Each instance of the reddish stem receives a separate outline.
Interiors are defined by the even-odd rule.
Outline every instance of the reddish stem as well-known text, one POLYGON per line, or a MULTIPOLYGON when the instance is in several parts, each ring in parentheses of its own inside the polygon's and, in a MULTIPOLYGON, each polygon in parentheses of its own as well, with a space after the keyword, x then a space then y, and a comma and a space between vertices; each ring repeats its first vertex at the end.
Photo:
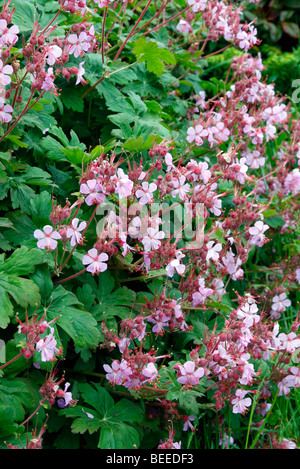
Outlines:
POLYGON ((5 132, 5 134, 1 137, 0 142, 4 140, 6 137, 13 129, 18 123, 20 120, 25 114, 27 112, 33 107, 44 94, 46 91, 45 89, 38 97, 30 107, 29 104, 34 93, 32 91, 29 99, 25 107, 22 112, 19 116, 14 122, 10 128, 5 132))
POLYGON ((185 12, 191 8, 191 6, 188 6, 183 10, 178 13, 172 17, 168 19, 159 25, 155 27, 150 30, 145 32, 144 35, 148 35, 149 34, 153 31, 155 31, 161 27, 168 23, 177 17, 181 15, 185 12))
POLYGON ((42 399, 39 405, 35 411, 23 422, 20 424, 21 426, 26 424, 38 411, 44 403, 45 401, 45 399, 42 399))
POLYGON ((102 28, 102 43, 101 47, 102 59, 102 64, 104 65, 105 56, 104 55, 104 48, 105 36, 104 38, 105 32, 105 25, 107 14, 108 6, 106 6, 104 13, 102 28))
POLYGON ((22 356, 22 353, 19 353, 19 354, 9 361, 1 366, 0 365, 0 370, 4 368, 12 363, 16 360, 21 356, 22 356))
POLYGON ((146 6, 140 16, 138 20, 132 29, 122 45, 119 49, 113 60, 113 62, 116 61, 123 49, 128 41, 132 36, 138 25, 142 19, 150 5, 152 0, 149 0, 146 6))
POLYGON ((64 279, 57 282, 54 282, 53 285, 57 285, 65 282, 74 278, 75 278, 80 275, 86 271, 85 267, 82 271, 78 272, 75 274, 64 279))

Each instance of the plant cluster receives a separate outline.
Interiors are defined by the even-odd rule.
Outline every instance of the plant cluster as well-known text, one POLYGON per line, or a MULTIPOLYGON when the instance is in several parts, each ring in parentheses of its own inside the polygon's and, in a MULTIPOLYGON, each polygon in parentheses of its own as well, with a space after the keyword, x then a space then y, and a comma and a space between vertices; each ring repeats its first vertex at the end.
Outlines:
POLYGON ((254 21, 246 22, 244 4, 220 0, 128 1, 96 0, 25 1, 4 1, 0 17, 0 143, 0 203, 4 215, 0 220, 0 327, 7 357, 0 366, 0 433, 3 448, 197 448, 296 448, 300 442, 297 421, 300 380, 299 356, 300 212, 300 126, 297 108, 264 77, 265 64, 260 53, 261 40, 254 21))

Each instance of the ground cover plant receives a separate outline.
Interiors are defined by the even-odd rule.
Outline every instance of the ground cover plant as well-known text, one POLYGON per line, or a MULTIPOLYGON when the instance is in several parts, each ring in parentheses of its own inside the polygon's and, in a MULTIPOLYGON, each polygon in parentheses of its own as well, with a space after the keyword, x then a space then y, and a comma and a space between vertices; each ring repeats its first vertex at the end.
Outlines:
POLYGON ((297 102, 280 93, 268 75, 261 52, 264 45, 254 19, 247 19, 259 2, 244 3, 214 0, 118 0, 0 1, 0 250, 0 443, 2 448, 59 449, 293 449, 299 447, 300 371, 299 367, 300 201, 300 126, 297 102))

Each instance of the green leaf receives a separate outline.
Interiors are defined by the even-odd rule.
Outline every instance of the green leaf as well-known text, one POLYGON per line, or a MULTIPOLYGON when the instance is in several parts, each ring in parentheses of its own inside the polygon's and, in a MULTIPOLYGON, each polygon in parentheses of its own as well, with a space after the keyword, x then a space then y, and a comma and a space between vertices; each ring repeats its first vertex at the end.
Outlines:
POLYGON ((80 113, 84 111, 84 102, 82 98, 81 97, 82 93, 80 90, 69 87, 63 89, 63 91, 61 95, 61 99, 65 107, 74 111, 74 112, 78 112, 80 113))
POLYGON ((11 188, 10 195, 11 193, 11 200, 13 209, 20 208, 26 213, 30 213, 30 204, 31 200, 35 198, 36 194, 34 190, 27 185, 23 184, 19 184, 16 188, 11 188))
MULTIPOLYGON (((10 322, 10 318, 13 316, 14 310, 13 306, 10 300, 7 292, 5 288, 3 288, 0 284, 0 328, 1 328, 5 329, 9 323, 10 322)), ((0 281, 1 283, 1 279, 0 277, 0 281)))
POLYGON ((280 216, 279 215, 277 216, 273 216, 265 219, 265 223, 271 227, 273 228, 277 228, 284 225, 285 224, 285 220, 280 216))
POLYGON ((140 136, 136 138, 131 138, 126 141, 123 145, 123 148, 133 152, 138 152, 146 150, 148 150, 152 147, 154 142, 159 143, 164 139, 158 135, 150 135, 145 141, 143 136, 140 136))
POLYGON ((35 271, 35 266, 42 263, 44 259, 44 252, 38 248, 30 249, 24 246, 20 248, 15 250, 13 253, 4 263, 0 264, 0 271, 4 272, 8 275, 14 275, 18 276, 27 275, 35 271))
POLYGON ((49 223, 49 216, 52 210, 52 199, 51 194, 46 191, 42 191, 41 193, 37 194, 35 198, 30 201, 30 206, 32 218, 33 222, 37 228, 41 228, 49 223))
POLYGON ((126 399, 122 399, 115 404, 113 399, 107 391, 98 383, 80 383, 78 387, 83 400, 93 408, 84 407, 77 405, 76 408, 65 409, 60 412, 70 418, 75 418, 71 426, 72 432, 82 434, 86 432, 92 434, 101 428, 98 447, 102 449, 124 449, 137 448, 139 445, 139 434, 133 426, 123 422, 141 423, 144 417, 144 413, 138 405, 126 399))
POLYGON ((11 142, 21 148, 27 148, 28 146, 28 145, 20 140, 22 136, 14 135, 10 133, 4 138, 10 140, 11 142))
POLYGON ((0 379, 0 408, 3 406, 10 411, 10 421, 13 422, 22 421, 25 416, 25 411, 28 409, 33 409, 38 403, 38 398, 37 394, 32 386, 28 380, 24 378, 9 378, 5 379, 0 379))
POLYGON ((139 445, 139 435, 136 429, 124 423, 111 423, 102 427, 100 433, 100 437, 98 445, 98 448, 103 449, 136 449, 139 445))
POLYGON ((131 290, 124 286, 118 289, 112 293, 107 293, 99 295, 98 298, 99 304, 95 305, 91 311, 94 317, 99 321, 105 318, 116 316, 121 318, 125 318, 129 315, 132 308, 134 304, 136 296, 135 292, 131 290))
POLYGON ((86 403, 90 405, 104 418, 114 406, 114 401, 113 399, 106 389, 97 383, 92 383, 90 384, 84 383, 79 385, 79 390, 86 403))
POLYGON ((98 345, 100 338, 100 333, 97 327, 97 322, 89 312, 83 309, 83 305, 79 301, 76 295, 66 290, 61 286, 56 287, 51 296, 52 302, 47 308, 47 320, 52 320, 60 316, 59 318, 55 323, 56 326, 64 330, 68 336, 72 338, 76 346, 80 348, 87 347, 95 347, 98 345))
POLYGON ((171 65, 176 65, 176 60, 173 54, 167 49, 162 49, 158 47, 157 43, 152 41, 146 42, 145 38, 141 37, 140 39, 136 41, 134 47, 133 51, 140 63, 141 62, 146 62, 148 71, 155 73, 158 76, 162 75, 164 70, 165 66, 164 64, 171 65))
POLYGON ((5 228, 9 228, 13 226, 13 223, 7 218, 2 217, 1 219, 0 217, 0 228, 5 227, 5 228))
POLYGON ((51 185, 52 183, 50 174, 40 168, 36 167, 29 167, 25 173, 22 176, 28 185, 36 185, 40 186, 45 185, 51 185))
POLYGON ((143 418, 144 413, 138 405, 127 399, 122 399, 112 408, 110 410, 107 415, 108 418, 113 418, 119 421, 126 422, 132 422, 136 423, 140 422, 143 418))
POLYGON ((35 271, 36 266, 44 261, 44 253, 38 249, 34 249, 28 250, 28 248, 24 246, 15 250, 13 254, 5 261, 3 257, 0 261, 0 328, 6 328, 10 318, 13 314, 14 308, 10 298, 13 298, 16 303, 24 307, 28 304, 32 306, 40 303, 40 299, 39 288, 31 279, 27 279, 19 276, 30 274, 35 271))

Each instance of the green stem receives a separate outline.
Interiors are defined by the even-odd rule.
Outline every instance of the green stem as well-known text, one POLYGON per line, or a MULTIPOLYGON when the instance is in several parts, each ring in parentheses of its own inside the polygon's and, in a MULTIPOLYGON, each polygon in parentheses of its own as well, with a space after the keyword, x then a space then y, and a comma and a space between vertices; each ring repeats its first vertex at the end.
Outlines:
MULTIPOLYGON (((253 449, 255 446, 260 436, 263 431, 265 426, 272 411, 278 396, 279 390, 280 389, 278 389, 273 402, 270 409, 265 418, 262 425, 259 430, 257 434, 250 447, 250 449, 253 449)), ((246 447, 245 449, 247 449, 246 447)))

